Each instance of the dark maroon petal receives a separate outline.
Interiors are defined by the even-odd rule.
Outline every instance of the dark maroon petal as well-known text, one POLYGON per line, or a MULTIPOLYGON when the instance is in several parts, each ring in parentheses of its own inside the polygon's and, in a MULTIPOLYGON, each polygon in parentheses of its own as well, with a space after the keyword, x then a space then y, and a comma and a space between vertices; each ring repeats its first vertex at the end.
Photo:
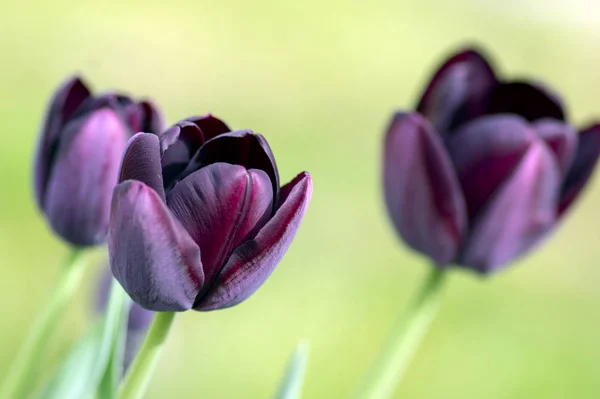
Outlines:
POLYGON ((77 110, 73 117, 80 117, 102 108, 110 108, 114 111, 119 113, 119 116, 123 118, 125 121, 129 122, 130 118, 128 118, 124 110, 129 108, 131 106, 135 105, 133 101, 129 96, 109 91, 93 97, 88 97, 77 110))
POLYGON ((445 265, 452 261, 456 256, 461 240, 466 228, 466 213, 464 200, 449 158, 440 138, 429 123, 420 114, 397 114, 393 119, 388 130, 384 146, 384 185, 386 204, 393 223, 400 235, 410 247, 430 257, 438 264, 445 265))
POLYGON ((457 131, 447 143, 449 153, 454 165, 466 201, 469 220, 473 220, 500 185, 510 177, 533 141, 538 140, 530 127, 521 117, 509 115, 493 115, 479 118, 469 123, 457 131))
MULTIPOLYGON (((130 309, 128 317, 128 332, 134 331, 145 331, 149 326, 154 314, 154 312, 145 309, 138 305, 133 303, 130 309)), ((104 313, 108 303, 111 283, 113 282, 113 276, 109 264, 103 265, 105 269, 98 281, 96 300, 96 308, 99 313, 104 313)))
POLYGON ((580 134, 578 140, 578 145, 575 157, 562 185, 560 202, 559 207, 559 214, 562 215, 573 203, 587 183, 595 168, 600 154, 600 124, 595 124, 584 130, 580 134))
POLYGON ((478 52, 474 50, 465 50, 453 56, 445 62, 436 72, 424 93, 417 107, 417 111, 426 117, 438 132, 443 135, 458 125, 482 114, 485 110, 485 104, 483 100, 489 91, 498 83, 492 68, 485 58, 478 52))
POLYGON ((184 120, 192 123, 198 126, 202 132, 204 136, 206 141, 207 141, 221 134, 230 132, 231 130, 227 124, 218 118, 210 114, 205 114, 205 115, 190 117, 184 120))
POLYGON ((191 308, 194 300, 205 281, 200 258, 200 250, 180 223, 171 213, 156 192, 139 181, 129 180, 118 185, 115 190, 112 202, 109 242, 110 263, 113 274, 133 300, 146 309, 156 311, 183 311, 191 308))
POLYGON ((265 171, 271 180, 274 194, 274 209, 277 207, 279 194, 279 176, 275 160, 271 150, 267 142, 262 135, 253 132, 248 130, 228 133, 223 134, 213 139, 206 142, 196 154, 182 175, 184 177, 196 170, 202 167, 218 162, 222 162, 244 166, 247 169, 259 169, 265 171))
POLYGON ((34 161, 34 188, 36 201, 39 207, 43 209, 44 198, 48 179, 58 144, 60 133, 65 124, 72 116, 77 108, 90 96, 90 92, 81 78, 75 76, 68 79, 56 90, 51 99, 46 114, 45 119, 42 125, 34 161))
POLYGON ((524 118, 529 121, 533 121, 544 118, 550 118, 563 121, 565 116, 560 98, 556 95, 551 93, 540 85, 536 85, 522 82, 513 82, 499 85, 490 93, 487 114, 516 114, 524 118))
POLYGON ((281 260, 290 245, 303 218, 312 194, 312 181, 308 173, 303 172, 292 181, 282 188, 281 205, 273 217, 260 231, 254 239, 247 241, 236 249, 213 283, 211 288, 203 297, 199 297, 194 306, 195 310, 204 311, 231 307, 243 301, 253 294, 266 280, 281 260))
POLYGON ((555 224, 556 216, 557 197, 561 179, 558 165, 550 150, 543 143, 536 141, 531 145, 512 175, 493 197, 473 225, 458 262, 462 266, 474 269, 483 273, 488 273, 506 265, 525 253, 542 240, 555 224))
POLYGON ((179 180, 182 173, 186 168, 193 156, 204 143, 205 139, 203 134, 199 127, 191 122, 183 121, 166 130, 160 137, 160 144, 162 157, 161 161, 165 188, 169 188, 179 180))
POLYGON ((550 119, 544 119, 534 123, 533 128, 537 135, 543 139, 549 147, 555 156, 562 172, 563 176, 567 173, 573 161, 577 148, 577 133, 574 128, 564 123, 550 119))
POLYGON ((234 248, 244 240, 252 237, 267 221, 271 214, 272 204, 272 193, 270 181, 266 173, 260 170, 247 170, 242 166, 223 163, 216 163, 200 169, 178 183, 167 195, 167 202, 169 207, 201 249, 203 267, 207 283, 211 281, 225 263, 234 248))
POLYGON ((160 198, 164 200, 165 196, 160 160, 160 151, 159 138, 155 134, 149 133, 137 133, 130 139, 124 152, 119 175, 119 183, 128 180, 136 180, 142 182, 156 191, 160 198))
POLYGON ((160 134, 164 131, 164 118, 160 110, 152 101, 147 100, 139 103, 138 106, 141 110, 142 118, 141 132, 160 134))
POLYGON ((83 246, 95 245, 105 241, 108 228, 111 195, 117 181, 120 159, 127 142, 128 132, 120 118, 110 109, 102 109, 95 112, 83 120, 75 120, 67 125, 60 144, 53 169, 48 181, 48 185, 44 203, 44 210, 55 232, 74 245, 83 246))

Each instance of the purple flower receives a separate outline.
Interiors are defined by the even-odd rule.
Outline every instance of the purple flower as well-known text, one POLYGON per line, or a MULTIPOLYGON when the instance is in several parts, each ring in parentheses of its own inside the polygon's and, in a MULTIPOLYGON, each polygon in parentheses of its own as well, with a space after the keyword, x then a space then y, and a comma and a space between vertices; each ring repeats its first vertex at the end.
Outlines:
POLYGON ((547 88, 537 83, 507 82, 498 78, 492 67, 479 52, 468 50, 454 55, 439 68, 423 95, 415 112, 400 112, 393 117, 385 139, 384 180, 386 203, 393 223, 400 235, 410 247, 428 256, 439 266, 454 264, 485 273, 498 269, 524 254, 543 239, 556 225, 586 184, 600 155, 600 124, 594 124, 578 132, 567 122, 566 113, 559 97, 547 88))
POLYGON ((93 97, 84 82, 79 77, 71 77, 64 82, 53 95, 41 130, 34 167, 34 187, 37 204, 46 216, 53 230, 69 243, 78 246, 90 246, 100 244, 106 240, 112 191, 117 182, 119 163, 128 139, 137 131, 159 132, 161 128, 161 118, 156 108, 149 102, 135 102, 123 95, 108 93, 93 97))
MULTIPOLYGON (((126 335, 125 345, 123 357, 123 371, 126 371, 139 350, 154 316, 154 312, 145 309, 135 303, 132 303, 128 315, 126 335)), ((105 311, 108 304, 109 293, 112 280, 112 274, 107 264, 106 271, 99 280, 97 293, 96 308, 101 314, 105 311)))
POLYGON ((210 310, 233 306, 248 298, 268 277, 286 252, 302 220, 312 194, 312 180, 305 171, 281 188, 274 156, 265 139, 260 135, 248 130, 231 131, 225 123, 210 115, 182 120, 160 136, 144 133, 136 134, 129 142, 123 158, 119 184, 114 190, 109 233, 109 251, 113 274, 135 302, 148 309, 157 311, 210 310))

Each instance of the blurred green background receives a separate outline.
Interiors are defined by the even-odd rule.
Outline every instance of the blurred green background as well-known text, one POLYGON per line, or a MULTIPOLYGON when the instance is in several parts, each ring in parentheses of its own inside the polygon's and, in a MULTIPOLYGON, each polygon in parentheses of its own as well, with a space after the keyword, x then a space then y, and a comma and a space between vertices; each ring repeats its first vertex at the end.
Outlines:
MULTIPOLYGON (((393 109, 411 107, 433 69, 447 53, 466 43, 479 43, 490 51, 502 71, 511 76, 533 76, 552 83, 566 98, 571 118, 579 125, 600 114, 600 27, 600 7, 590 0, 553 1, 531 0, 434 2, 425 0, 363 1, 154 1, 3 1, 0 14, 0 120, 3 142, 0 148, 0 264, 3 272, 0 281, 0 376, 6 372, 39 306, 43 304, 67 250, 51 233, 33 203, 31 193, 31 162, 37 131, 48 96, 69 73, 82 72, 95 89, 122 88, 136 95, 148 95, 163 106, 169 123, 192 114, 214 112, 235 128, 251 128, 267 136, 276 156, 284 182, 303 169, 312 172, 315 193, 306 218, 291 249, 269 281, 249 301, 229 310, 207 313, 188 312, 179 316, 150 388, 149 398, 272 398, 284 366, 299 338, 310 340, 311 354, 305 391, 305 398, 347 398, 379 349, 394 322, 429 267, 425 260, 400 244, 386 218, 381 196, 380 173, 382 131, 393 109)), ((449 280, 442 309, 395 398, 598 398, 600 394, 600 263, 600 211, 600 173, 559 230, 544 247, 493 278, 482 279, 458 270, 449 280)), ((44 376, 95 317, 89 310, 100 267, 91 272, 43 364, 44 376)))

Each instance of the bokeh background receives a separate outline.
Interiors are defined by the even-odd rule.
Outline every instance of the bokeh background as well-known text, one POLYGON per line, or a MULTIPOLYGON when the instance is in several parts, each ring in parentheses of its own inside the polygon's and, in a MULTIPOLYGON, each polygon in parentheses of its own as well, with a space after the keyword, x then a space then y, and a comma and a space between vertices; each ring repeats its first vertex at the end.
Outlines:
MULTIPOLYGON (((600 116, 600 5, 594 0, 458 0, 451 2, 425 0, 355 1, 348 0, 254 1, 51 1, 3 0, 0 13, 0 125, 2 129, 0 217, 0 376, 5 374, 39 306, 43 304, 68 250, 47 228, 31 197, 31 164, 36 135, 48 96, 69 73, 82 72, 95 89, 121 88, 137 95, 148 95, 162 105, 170 123, 192 114, 214 112, 235 128, 251 128, 266 135, 275 153, 284 182, 303 169, 312 172, 315 196, 293 246, 271 278, 250 300, 232 309, 209 313, 188 312, 179 316, 150 388, 149 398, 272 398, 287 359, 300 338, 309 340, 311 353, 304 398, 347 398, 350 394, 428 269, 425 260, 401 245, 388 222, 381 197, 380 174, 382 132, 392 111, 412 106, 434 68, 449 52, 471 42, 485 47, 504 73, 510 76, 532 76, 551 83, 566 99, 571 119, 580 125, 600 116)), ((598 398, 600 394, 600 233, 600 173, 559 230, 544 247, 493 278, 482 279, 458 270, 449 280, 442 309, 395 398, 598 398)), ((76 338, 83 334, 95 316, 89 311, 100 266, 91 271, 42 365, 44 378, 76 338)), ((104 255, 100 249, 95 255, 99 263, 104 255)))

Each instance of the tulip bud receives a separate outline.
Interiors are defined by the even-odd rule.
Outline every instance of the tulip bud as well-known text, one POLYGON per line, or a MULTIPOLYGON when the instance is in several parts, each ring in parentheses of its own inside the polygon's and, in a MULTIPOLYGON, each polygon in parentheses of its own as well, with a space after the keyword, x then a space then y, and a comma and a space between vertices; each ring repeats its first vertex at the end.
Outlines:
POLYGON ((260 135, 247 130, 231 132, 226 124, 211 115, 183 120, 159 136, 142 133, 135 135, 129 142, 123 157, 120 180, 113 197, 109 236, 110 261, 113 274, 134 301, 147 309, 158 311, 211 310, 233 306, 248 298, 267 278, 281 259, 289 246, 303 217, 311 197, 312 183, 309 173, 302 173, 281 188, 275 159, 265 139, 260 135))
POLYGON ((34 172, 35 197, 39 207, 46 216, 52 229, 65 240, 75 246, 94 246, 106 240, 112 191, 117 182, 119 163, 128 139, 137 131, 159 132, 161 128, 161 119, 155 107, 147 102, 136 103, 127 97, 110 93, 94 97, 81 79, 74 77, 67 80, 56 92, 50 102, 45 121, 42 127, 35 159, 34 172))
POLYGON ((489 62, 478 52, 468 49, 452 57, 436 72, 418 104, 416 112, 398 113, 393 118, 386 135, 384 154, 384 186, 387 207, 393 223, 399 234, 409 246, 429 257, 440 267, 453 264, 485 273, 499 269, 526 253, 545 238, 553 229, 587 182, 600 156, 600 125, 593 125, 579 133, 567 123, 560 97, 539 83, 505 82, 498 78, 489 62))

